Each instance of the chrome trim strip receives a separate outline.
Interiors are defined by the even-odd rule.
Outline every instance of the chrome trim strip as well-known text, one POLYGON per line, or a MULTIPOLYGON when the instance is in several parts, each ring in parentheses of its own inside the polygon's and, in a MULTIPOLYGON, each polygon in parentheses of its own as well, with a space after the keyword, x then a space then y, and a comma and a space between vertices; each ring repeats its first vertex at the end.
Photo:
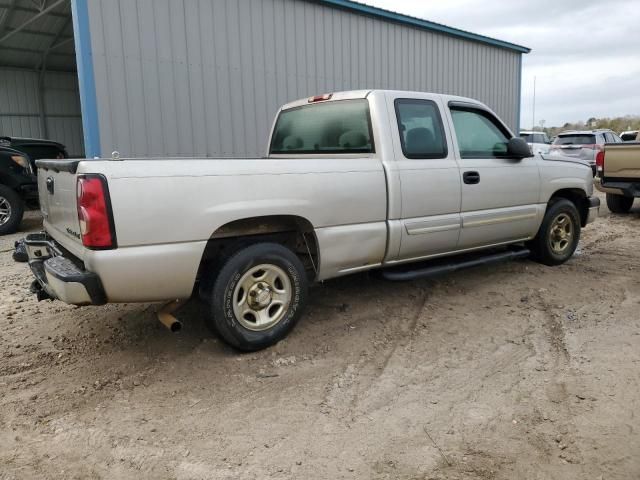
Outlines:
POLYGON ((406 230, 408 235, 416 235, 430 233, 444 232, 445 231, 456 230, 460 228, 460 223, 454 224, 443 225, 439 226, 423 227, 417 226, 422 224, 422 222, 419 224, 406 224, 406 230), (412 225, 417 225, 413 228, 412 225))
POLYGON ((472 227, 489 225, 509 222, 519 220, 523 220, 532 219, 537 217, 537 213, 526 213, 528 214, 512 215, 505 217, 493 218, 482 220, 469 221, 463 218, 463 228, 467 228, 472 227))

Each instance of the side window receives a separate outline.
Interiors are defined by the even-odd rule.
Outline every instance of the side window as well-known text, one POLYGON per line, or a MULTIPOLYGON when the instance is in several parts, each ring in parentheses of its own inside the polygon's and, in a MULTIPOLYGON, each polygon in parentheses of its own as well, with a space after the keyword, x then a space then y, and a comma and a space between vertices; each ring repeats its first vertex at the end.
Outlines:
POLYGON ((404 156, 411 159, 430 159, 445 158, 447 154, 447 147, 441 117, 437 106, 433 101, 414 99, 396 99, 395 104, 396 114, 402 149, 404 156))
POLYGON ((461 157, 463 158, 489 158, 500 157, 506 155, 509 138, 508 134, 500 124, 488 112, 471 108, 456 107, 452 107, 451 112, 461 157))
POLYGON ((615 143, 615 139, 614 138, 609 132, 605 132, 604 135, 606 144, 607 143, 615 143))

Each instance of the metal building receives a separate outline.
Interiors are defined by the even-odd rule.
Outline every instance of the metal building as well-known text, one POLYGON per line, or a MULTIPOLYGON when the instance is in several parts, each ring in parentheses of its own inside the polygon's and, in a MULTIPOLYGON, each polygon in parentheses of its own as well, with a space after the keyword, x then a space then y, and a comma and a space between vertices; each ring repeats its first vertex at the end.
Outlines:
POLYGON ((431 91, 474 97, 488 104, 515 130, 519 121, 522 56, 529 48, 346 0, 0 0, 0 53, 0 135, 49 137, 67 144, 72 153, 93 156, 108 155, 115 150, 126 156, 175 155, 220 156, 263 156, 272 119, 280 104, 319 93, 341 90, 379 88, 431 91))

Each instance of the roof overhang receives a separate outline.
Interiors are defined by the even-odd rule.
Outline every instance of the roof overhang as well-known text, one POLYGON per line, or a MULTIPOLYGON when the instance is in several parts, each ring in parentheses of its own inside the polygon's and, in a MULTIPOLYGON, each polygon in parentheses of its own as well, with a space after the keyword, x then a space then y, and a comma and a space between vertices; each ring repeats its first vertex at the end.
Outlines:
POLYGON ((76 62, 72 18, 70 6, 72 0, 0 0, 0 67, 6 67, 64 71, 76 71, 76 62))
POLYGON ((520 53, 529 53, 531 49, 526 47, 501 40, 481 35, 422 19, 394 12, 365 4, 349 0, 312 0, 320 3, 339 8, 356 13, 363 14, 383 20, 410 26, 421 29, 448 35, 462 39, 472 41, 505 49, 520 53))

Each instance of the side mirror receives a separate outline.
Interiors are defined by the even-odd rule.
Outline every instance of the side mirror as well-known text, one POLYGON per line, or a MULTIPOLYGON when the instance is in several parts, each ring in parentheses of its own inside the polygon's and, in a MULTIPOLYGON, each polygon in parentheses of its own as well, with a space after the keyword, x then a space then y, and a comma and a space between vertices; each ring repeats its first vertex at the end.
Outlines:
POLYGON ((528 158, 534 156, 531 149, 525 140, 519 137, 514 137, 509 140, 507 147, 507 156, 511 158, 518 159, 528 158))

